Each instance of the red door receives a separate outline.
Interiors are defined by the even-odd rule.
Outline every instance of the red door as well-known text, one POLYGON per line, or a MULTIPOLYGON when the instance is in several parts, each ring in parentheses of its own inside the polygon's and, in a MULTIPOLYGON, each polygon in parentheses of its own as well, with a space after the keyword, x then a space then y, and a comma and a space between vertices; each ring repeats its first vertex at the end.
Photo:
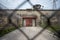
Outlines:
POLYGON ((26 19, 26 26, 32 26, 32 19, 26 19))

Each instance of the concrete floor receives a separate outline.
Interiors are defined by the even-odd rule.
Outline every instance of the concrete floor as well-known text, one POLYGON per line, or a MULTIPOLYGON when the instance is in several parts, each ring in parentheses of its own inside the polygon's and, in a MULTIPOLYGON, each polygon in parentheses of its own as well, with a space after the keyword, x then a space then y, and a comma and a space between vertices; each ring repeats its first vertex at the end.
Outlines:
MULTIPOLYGON (((41 27, 22 27, 22 28, 20 28, 22 31, 20 31, 18 29, 12 32, 11 32, 0 38, 0 40, 28 40, 31 39, 41 31, 42 28, 41 27), (23 34, 22 31, 24 32, 23 34), (24 34, 24 33, 26 33, 24 34), (27 34, 25 35, 25 34, 27 34), (27 35, 27 37, 26 36, 27 35), (27 37, 29 37, 27 38, 27 37), (29 38, 29 39, 28 38, 29 38)), ((43 31, 43 33, 41 35, 39 34, 34 40, 58 40, 58 38, 56 36, 53 35, 54 34, 47 30, 43 31)))

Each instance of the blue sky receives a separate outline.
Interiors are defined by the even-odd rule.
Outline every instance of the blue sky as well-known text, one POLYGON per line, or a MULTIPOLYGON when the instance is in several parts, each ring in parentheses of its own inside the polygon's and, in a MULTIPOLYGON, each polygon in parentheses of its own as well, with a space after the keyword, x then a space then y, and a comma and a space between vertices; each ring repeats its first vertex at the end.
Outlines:
MULTIPOLYGON (((7 7, 9 9, 14 9, 20 4, 26 0, 0 0, 0 3, 7 7)), ((51 5, 53 4, 52 0, 30 0, 33 5, 37 4, 41 4, 43 7, 44 5, 43 9, 52 9, 53 6, 51 5)), ((26 3, 22 6, 18 9, 23 9, 32 8, 32 7, 28 2, 26 3)), ((59 3, 60 5, 60 0, 57 0, 56 3, 58 9, 60 7, 59 3)))

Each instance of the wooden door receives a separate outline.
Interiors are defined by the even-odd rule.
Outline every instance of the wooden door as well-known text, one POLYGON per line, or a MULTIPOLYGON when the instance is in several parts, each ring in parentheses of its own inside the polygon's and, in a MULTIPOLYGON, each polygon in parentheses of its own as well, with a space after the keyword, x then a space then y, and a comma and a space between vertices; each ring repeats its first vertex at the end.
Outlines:
POLYGON ((26 19, 26 26, 32 26, 32 19, 26 19))

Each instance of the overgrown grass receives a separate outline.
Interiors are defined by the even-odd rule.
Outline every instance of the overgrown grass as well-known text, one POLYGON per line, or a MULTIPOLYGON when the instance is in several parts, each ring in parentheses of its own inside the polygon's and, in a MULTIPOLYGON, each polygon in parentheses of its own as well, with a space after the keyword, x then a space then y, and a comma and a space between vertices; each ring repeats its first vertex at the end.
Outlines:
MULTIPOLYGON (((55 27, 53 28, 58 31, 59 29, 60 31, 60 25, 54 25, 51 27, 55 27)), ((55 31, 53 29, 49 27, 48 30, 52 31, 53 32, 55 31)))
POLYGON ((16 29, 16 28, 12 26, 13 27, 6 28, 8 29, 2 29, 4 30, 0 31, 0 37, 1 37, 10 32, 16 29))
MULTIPOLYGON (((54 27, 55 30, 60 30, 60 25, 56 24, 54 25, 50 25, 53 27, 54 27)), ((47 29, 53 32, 55 31, 53 30, 49 25, 47 29)), ((46 23, 39 26, 43 27, 41 28, 44 28, 47 24, 46 23)))

